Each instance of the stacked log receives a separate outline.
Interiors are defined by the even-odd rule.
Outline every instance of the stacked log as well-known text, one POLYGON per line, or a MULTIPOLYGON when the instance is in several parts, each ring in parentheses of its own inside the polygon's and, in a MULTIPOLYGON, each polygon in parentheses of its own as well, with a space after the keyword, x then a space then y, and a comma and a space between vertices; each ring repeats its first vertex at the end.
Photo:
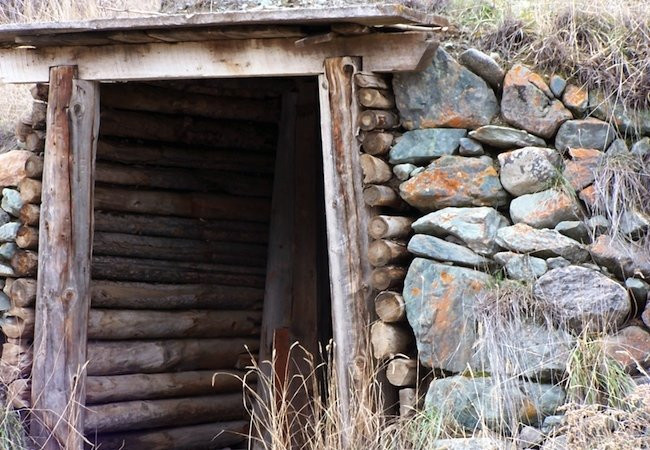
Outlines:
POLYGON ((362 153, 360 160, 364 185, 363 198, 367 205, 379 208, 380 214, 369 219, 368 232, 372 240, 368 250, 368 260, 374 268, 371 277, 371 284, 377 293, 375 300, 375 309, 378 319, 370 328, 370 338, 374 357, 381 362, 386 371, 386 380, 399 391, 400 413, 410 414, 413 409, 409 403, 414 395, 409 395, 418 385, 420 377, 418 361, 412 331, 407 325, 404 304, 401 292, 410 257, 405 245, 411 233, 412 216, 408 205, 399 197, 398 188, 400 181, 394 174, 387 158, 394 141, 399 138, 399 117, 395 110, 395 101, 389 80, 374 74, 358 73, 355 78, 359 103, 366 109, 359 115, 359 127, 362 132, 362 153))

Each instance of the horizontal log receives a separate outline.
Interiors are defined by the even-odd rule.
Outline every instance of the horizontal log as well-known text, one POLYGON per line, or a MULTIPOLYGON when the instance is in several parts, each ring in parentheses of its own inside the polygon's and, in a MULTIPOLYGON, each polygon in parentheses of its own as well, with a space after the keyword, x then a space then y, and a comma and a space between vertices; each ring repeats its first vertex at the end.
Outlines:
POLYGON ((277 122, 280 115, 280 103, 277 98, 265 99, 255 99, 199 94, 136 83, 129 83, 125 84, 107 84, 102 87, 101 102, 102 106, 117 109, 197 116, 215 119, 245 120, 259 122, 277 122))
POLYGON ((153 373, 183 371, 229 369, 234 368, 241 354, 245 354, 249 351, 256 352, 259 348, 259 340, 251 338, 224 338, 220 339, 198 339, 127 341, 110 342, 104 341, 90 341, 88 345, 88 360, 87 371, 89 376, 116 375, 134 373, 153 373))
POLYGON ((95 211, 95 232, 108 232, 176 238, 197 239, 207 241, 245 242, 266 244, 268 240, 268 226, 262 223, 252 222, 217 220, 209 220, 125 213, 95 211))
POLYGON ((179 168, 193 168, 197 169, 257 173, 273 173, 275 155, 269 153, 244 152, 233 150, 196 149, 189 148, 159 145, 132 144, 127 142, 112 140, 103 138, 98 142, 97 155, 98 161, 108 161, 129 164, 140 164, 179 168))
POLYGON ((368 229, 370 236, 375 239, 390 238, 403 238, 407 237, 412 233, 411 224, 413 223, 413 219, 408 217, 379 215, 370 219, 368 229))
POLYGON ((386 90, 392 87, 389 81, 383 76, 371 73, 357 72, 354 77, 354 81, 357 86, 361 88, 371 88, 382 89, 386 90))
POLYGON ((42 191, 42 185, 41 181, 29 178, 23 178, 18 184, 18 189, 20 193, 21 200, 23 201, 23 204, 31 203, 40 204, 42 191))
POLYGON ((357 91, 359 102, 362 106, 369 108, 386 109, 391 109, 395 107, 395 100, 393 94, 387 90, 372 88, 362 88, 357 91))
POLYGON ((371 284, 374 289, 379 290, 384 290, 401 285, 406 275, 406 270, 404 267, 392 266, 386 266, 384 267, 379 267, 374 269, 371 274, 371 284))
POLYGON ((38 205, 30 204, 24 204, 19 213, 19 221, 25 225, 34 226, 38 225, 40 218, 40 208, 38 205))
POLYGON ((389 181, 393 175, 390 166, 382 160, 373 156, 366 154, 361 154, 359 160, 362 170, 364 184, 380 184, 389 181))
POLYGON ((29 89, 32 96, 35 100, 39 100, 47 103, 49 92, 49 85, 45 83, 37 83, 29 89))
POLYGON ((399 208, 403 207, 404 203, 395 190, 388 186, 380 185, 368 185, 363 190, 363 197, 364 201, 367 205, 372 207, 381 206, 395 208, 399 208))
POLYGON ((99 210, 176 216, 209 219, 220 219, 247 220, 259 222, 265 222, 269 220, 270 212, 270 203, 268 199, 248 197, 240 197, 218 194, 182 193, 163 191, 149 191, 118 188, 96 187, 94 200, 95 208, 99 210))
POLYGON ((238 392, 243 393, 243 378, 247 373, 243 371, 223 370, 217 372, 207 370, 186 372, 166 373, 114 375, 110 376, 95 376, 86 378, 86 405, 135 400, 144 400, 238 392))
POLYGON ((398 242, 382 239, 373 241, 369 246, 367 252, 369 263, 375 267, 381 267, 389 264, 393 264, 405 260, 410 256, 405 244, 398 242))
POLYGON ((383 155, 388 153, 392 145, 395 136, 392 133, 380 131, 373 131, 365 134, 362 143, 362 149, 367 153, 371 155, 383 155))
POLYGON ((32 111, 31 115, 32 121, 32 128, 39 130, 45 130, 46 126, 47 103, 41 102, 33 102, 32 107, 32 111))
POLYGON ((87 410, 84 427, 85 433, 94 433, 124 431, 187 425, 222 420, 235 420, 244 418, 246 411, 241 393, 231 393, 218 395, 156 400, 141 400, 95 405, 87 410))
POLYGON ((101 113, 100 124, 100 136, 106 136, 135 139, 143 139, 148 141, 197 145, 220 148, 259 151, 271 151, 275 150, 277 139, 277 129, 276 125, 239 121, 206 119, 186 116, 176 116, 146 112, 138 112, 122 110, 104 109, 101 113))
POLYGON ((377 316, 384 322, 388 323, 399 322, 405 320, 406 316, 404 299, 401 294, 393 291, 381 291, 375 298, 374 303, 377 316))
POLYGON ((404 387, 415 386, 417 382, 418 368, 418 361, 414 359, 397 358, 390 361, 387 366, 386 373, 387 379, 393 386, 400 387, 404 387))
POLYGON ((412 338, 411 333, 402 327, 392 324, 388 324, 377 320, 370 328, 370 338, 375 359, 380 360, 393 357, 399 354, 407 353, 410 349, 412 342, 412 338))
MULTIPOLYGON (((118 282, 91 280, 91 298, 92 306, 96 308, 137 309, 233 309, 248 310, 261 308, 264 292, 262 288, 227 286, 207 284, 157 284, 118 282)), ((13 307, 28 307, 34 305, 36 294, 36 280, 23 278, 14 280, 8 292, 13 307)))
POLYGON ((36 153, 44 151, 45 147, 45 130, 32 130, 32 132, 26 135, 25 140, 25 150, 36 153))
POLYGON ((400 124, 398 116, 393 112, 381 110, 365 110, 359 114, 359 126, 363 131, 382 130, 396 128, 400 124))
POLYGON ((11 186, 17 186, 25 178, 34 178, 42 175, 43 165, 43 159, 28 151, 22 150, 12 150, 8 152, 0 154, 0 188, 11 186))
POLYGON ((159 429, 147 431, 138 431, 121 433, 103 434, 92 439, 99 449, 106 450, 144 449, 151 450, 183 450, 212 448, 216 449, 227 448, 242 442, 249 431, 250 421, 233 421, 229 422, 220 422, 191 426, 159 429))

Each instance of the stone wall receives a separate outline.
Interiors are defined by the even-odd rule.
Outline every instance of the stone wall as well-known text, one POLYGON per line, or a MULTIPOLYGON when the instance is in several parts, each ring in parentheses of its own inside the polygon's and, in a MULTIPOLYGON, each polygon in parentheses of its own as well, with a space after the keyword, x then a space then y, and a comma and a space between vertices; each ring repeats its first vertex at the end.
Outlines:
POLYGON ((615 189, 597 176, 615 160, 647 168, 650 157, 650 138, 636 134, 632 119, 623 112, 605 111, 596 94, 554 75, 548 80, 518 63, 505 70, 489 56, 470 48, 456 59, 441 48, 424 72, 394 75, 392 86, 400 123, 365 129, 364 146, 389 133, 395 137, 385 154, 372 153, 388 162, 394 176, 368 182, 367 191, 386 190, 391 202, 376 202, 376 196, 368 195, 369 204, 385 208, 383 213, 406 217, 413 229, 397 235, 372 235, 385 240, 404 240, 409 253, 405 278, 391 285, 395 293, 381 292, 376 301, 380 321, 372 328, 376 357, 388 361, 388 379, 400 388, 403 415, 416 405, 416 387, 428 386, 426 407, 447 410, 468 432, 486 426, 502 432, 503 421, 540 427, 553 421, 566 396, 563 388, 564 370, 576 338, 596 334, 605 341, 604 349, 634 376, 650 367, 650 309, 646 309, 650 257, 642 249, 650 223, 646 208, 626 208, 618 214, 602 214, 608 188, 615 189), (491 310, 511 306, 514 294, 519 323, 507 328, 512 334, 499 342, 485 330, 491 310), (403 334, 391 351, 386 349, 386 325, 404 334, 399 314, 386 318, 386 297, 390 297, 393 312, 401 300, 418 350, 408 348, 408 336, 403 334), (502 385, 507 364, 497 367, 492 346, 508 345, 516 342, 509 354, 517 363, 507 386, 502 385), (502 393, 516 391, 520 408, 497 413, 493 396, 497 386, 502 393))

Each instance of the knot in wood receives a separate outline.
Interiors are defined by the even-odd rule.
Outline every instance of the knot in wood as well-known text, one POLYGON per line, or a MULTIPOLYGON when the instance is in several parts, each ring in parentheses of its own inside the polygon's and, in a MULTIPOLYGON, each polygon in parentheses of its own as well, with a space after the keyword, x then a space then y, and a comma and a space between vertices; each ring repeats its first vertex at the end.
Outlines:
POLYGON ((63 297, 64 302, 69 303, 73 302, 76 298, 77 296, 76 291, 72 288, 66 288, 63 292, 62 299, 63 297))
POLYGON ((72 111, 75 116, 80 117, 82 114, 84 109, 82 104, 80 103, 74 103, 76 104, 72 105, 72 111))

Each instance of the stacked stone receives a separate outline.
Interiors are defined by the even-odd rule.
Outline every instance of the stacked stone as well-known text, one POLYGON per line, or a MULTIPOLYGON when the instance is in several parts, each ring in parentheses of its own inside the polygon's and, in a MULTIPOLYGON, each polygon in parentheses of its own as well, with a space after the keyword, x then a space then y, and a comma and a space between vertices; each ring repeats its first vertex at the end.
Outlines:
POLYGON ((0 282, 4 291, 0 293, 1 325, 4 341, 0 363, 0 380, 8 389, 8 398, 16 409, 29 406, 29 378, 31 371, 31 341, 20 337, 33 335, 34 318, 32 309, 25 308, 24 299, 35 295, 35 275, 37 260, 35 250, 38 237, 38 206, 40 202, 43 161, 42 151, 44 151, 48 87, 40 84, 33 87, 31 91, 34 100, 32 112, 19 121, 16 128, 17 148, 0 155, 0 186, 2 193, 0 216, 0 282))
MULTIPOLYGON (((633 310, 642 311, 648 294, 649 260, 647 254, 633 258, 606 242, 607 220, 603 217, 589 217, 594 198, 594 174, 604 157, 629 150, 612 125, 593 116, 587 90, 554 76, 549 84, 539 75, 518 64, 506 72, 492 58, 474 49, 465 51, 458 62, 442 49, 438 49, 430 66, 423 72, 394 75, 393 83, 396 103, 405 132, 388 153, 394 171, 403 181, 399 187, 399 196, 422 213, 411 225, 416 234, 409 240, 408 249, 415 257, 409 267, 402 294, 407 318, 415 335, 420 363, 430 371, 447 374, 431 381, 425 405, 450 412, 467 430, 475 430, 481 417, 489 424, 513 420, 538 426, 564 402, 564 389, 549 382, 564 370, 572 338, 587 327, 592 331, 617 333, 610 337, 610 354, 634 372, 633 357, 642 368, 650 366, 650 334, 639 326, 633 310), (558 327, 549 331, 533 324, 523 324, 520 335, 511 337, 525 353, 516 392, 528 406, 521 417, 500 417, 491 398, 495 385, 490 375, 475 381, 463 375, 470 373, 489 375, 489 362, 480 355, 474 304, 477 296, 491 288, 496 271, 531 286, 534 300, 548 308, 558 327)), ((648 233, 650 218, 638 212, 630 234, 648 233)), ((633 148, 637 155, 648 155, 650 138, 640 139, 633 148)))

